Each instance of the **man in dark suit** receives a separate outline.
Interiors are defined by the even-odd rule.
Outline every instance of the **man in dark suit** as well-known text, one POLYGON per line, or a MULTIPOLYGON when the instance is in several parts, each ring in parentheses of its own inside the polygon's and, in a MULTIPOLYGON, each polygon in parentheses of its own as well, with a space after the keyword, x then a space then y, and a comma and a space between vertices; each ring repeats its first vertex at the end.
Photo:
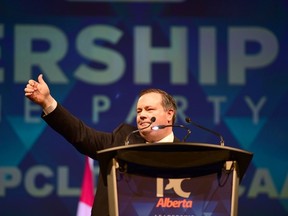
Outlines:
MULTIPOLYGON (((137 128, 131 125, 126 124, 122 124, 111 133, 107 133, 99 131, 87 126, 84 122, 72 115, 53 98, 48 87, 41 73, 38 77, 38 80, 29 80, 24 90, 25 92, 25 96, 35 103, 41 106, 43 110, 42 118, 46 121, 48 125, 61 135, 77 149, 81 153, 97 160, 97 151, 125 144, 125 140, 129 135, 129 143, 142 143, 169 142, 178 141, 178 139, 174 137, 172 127, 167 127, 157 131, 151 130, 152 125, 173 125, 175 121, 177 109, 174 98, 166 92, 159 89, 148 89, 141 92, 137 103, 137 116, 136 120, 137 124, 137 128), (140 129, 137 133, 132 133, 135 129, 140 129)), ((95 215, 102 216, 109 215, 107 187, 103 184, 101 172, 100 171, 99 176, 98 184, 91 215, 95 215)))

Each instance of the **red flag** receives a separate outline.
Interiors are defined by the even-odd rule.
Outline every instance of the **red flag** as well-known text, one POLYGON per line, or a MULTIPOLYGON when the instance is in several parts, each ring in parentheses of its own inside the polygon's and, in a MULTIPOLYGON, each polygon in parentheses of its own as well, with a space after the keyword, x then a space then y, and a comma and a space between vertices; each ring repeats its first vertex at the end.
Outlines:
POLYGON ((81 192, 79 203, 78 202, 77 216, 87 216, 91 215, 91 211, 94 199, 94 187, 93 168, 93 159, 90 158, 86 156, 85 161, 84 175, 83 178, 81 192))

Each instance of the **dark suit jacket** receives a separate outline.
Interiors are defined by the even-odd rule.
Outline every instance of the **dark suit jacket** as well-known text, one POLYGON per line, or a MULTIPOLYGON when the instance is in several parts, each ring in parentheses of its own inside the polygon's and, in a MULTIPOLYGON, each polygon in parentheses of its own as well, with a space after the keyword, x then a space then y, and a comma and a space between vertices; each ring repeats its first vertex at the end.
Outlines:
MULTIPOLYGON (((58 104, 55 110, 48 115, 42 116, 48 125, 62 136, 77 149, 81 153, 90 157, 97 160, 97 151, 113 147, 124 145, 126 137, 133 131, 137 129, 137 127, 126 124, 122 124, 118 127, 111 133, 107 133, 99 131, 87 126, 84 122, 75 117, 59 104, 58 104)), ((97 191, 95 197, 91 215, 104 216, 109 215, 108 202, 108 198, 107 187, 104 185, 102 176, 100 171, 98 180, 97 191)), ((130 143, 144 143, 147 141, 141 137, 139 133, 135 133, 129 139, 130 143)), ((174 141, 180 141, 176 137, 174 141)))

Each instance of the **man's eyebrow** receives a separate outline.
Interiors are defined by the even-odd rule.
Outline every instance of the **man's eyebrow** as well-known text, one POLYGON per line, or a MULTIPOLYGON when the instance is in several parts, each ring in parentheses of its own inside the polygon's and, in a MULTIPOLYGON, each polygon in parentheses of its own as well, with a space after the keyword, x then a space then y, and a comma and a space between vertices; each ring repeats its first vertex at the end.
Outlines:
POLYGON ((140 110, 144 109, 153 108, 153 106, 149 105, 146 106, 142 108, 140 107, 136 108, 136 110, 140 110))

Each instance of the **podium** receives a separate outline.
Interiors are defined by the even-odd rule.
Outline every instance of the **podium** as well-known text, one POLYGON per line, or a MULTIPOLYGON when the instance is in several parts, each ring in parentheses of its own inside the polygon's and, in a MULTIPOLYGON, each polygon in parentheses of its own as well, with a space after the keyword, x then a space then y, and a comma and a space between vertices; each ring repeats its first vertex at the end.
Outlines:
POLYGON ((238 209, 238 187, 246 171, 253 156, 252 153, 240 149, 212 144, 204 143, 188 143, 181 142, 175 143, 134 144, 125 146, 116 147, 98 151, 98 158, 104 182, 108 186, 109 216, 144 215, 162 216, 167 215, 191 216, 206 215, 225 215, 236 216, 238 209))

